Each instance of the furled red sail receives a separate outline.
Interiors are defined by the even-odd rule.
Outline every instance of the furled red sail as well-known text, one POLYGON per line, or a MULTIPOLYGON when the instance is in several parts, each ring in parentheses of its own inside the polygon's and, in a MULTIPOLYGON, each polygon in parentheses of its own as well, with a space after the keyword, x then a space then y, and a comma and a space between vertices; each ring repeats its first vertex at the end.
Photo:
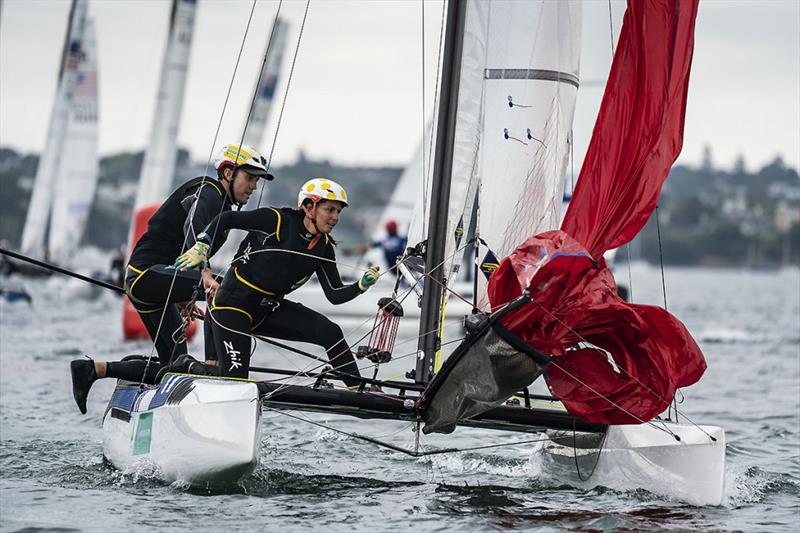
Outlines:
POLYGON ((578 183, 560 231, 553 231, 531 237, 507 257, 489 281, 488 293, 493 308, 500 307, 529 287, 534 301, 504 317, 501 324, 522 340, 541 351, 555 356, 545 375, 553 393, 562 400, 570 412, 593 422, 615 424, 642 423, 666 410, 677 388, 695 383, 707 367, 701 351, 681 322, 660 307, 625 303, 617 296, 614 280, 601 257, 605 251, 629 242, 643 227, 655 207, 663 183, 682 146, 685 107, 693 47, 697 0, 629 0, 606 91, 578 183))

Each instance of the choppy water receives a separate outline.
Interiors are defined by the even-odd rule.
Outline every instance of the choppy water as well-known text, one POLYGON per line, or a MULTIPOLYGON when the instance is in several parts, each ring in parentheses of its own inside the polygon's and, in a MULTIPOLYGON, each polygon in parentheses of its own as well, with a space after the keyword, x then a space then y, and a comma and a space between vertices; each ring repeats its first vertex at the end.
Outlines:
MULTIPOLYGON (((146 346, 121 342, 119 300, 107 294, 94 301, 63 301, 59 281, 28 283, 35 302, 0 305, 0 530, 55 531, 176 530, 201 527, 208 530, 420 530, 685 530, 799 531, 800 517, 800 275, 701 270, 667 270, 668 308, 686 323, 705 352, 710 367, 700 383, 686 390, 683 410, 696 421, 723 426, 727 431, 726 499, 721 507, 693 507, 642 491, 619 492, 606 488, 584 489, 538 475, 537 460, 525 446, 413 459, 272 413, 265 413, 261 462, 254 475, 239 484, 207 491, 161 483, 148 471, 124 475, 104 465, 101 458, 101 415, 114 383, 107 379, 91 390, 88 416, 79 415, 71 397, 67 361, 86 353, 107 359, 146 350, 146 346)), ((414 436, 407 424, 315 415, 335 426, 412 446, 414 436)), ((663 303, 658 271, 641 267, 633 271, 634 301, 663 303)), ((511 441, 521 437, 509 433, 460 429, 446 440, 448 447, 511 441)), ((278 356, 261 347, 255 364, 306 365, 291 355, 278 356)), ((386 371, 400 373, 409 367, 405 359, 386 371)), ((442 444, 442 439, 424 437, 423 444, 442 444)), ((626 270, 617 275, 627 281, 626 270)))

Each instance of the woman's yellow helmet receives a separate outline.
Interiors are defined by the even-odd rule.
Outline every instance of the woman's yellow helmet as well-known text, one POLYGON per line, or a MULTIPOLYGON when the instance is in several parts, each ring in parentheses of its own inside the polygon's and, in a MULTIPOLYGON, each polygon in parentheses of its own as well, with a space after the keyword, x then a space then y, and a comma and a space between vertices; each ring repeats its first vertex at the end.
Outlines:
POLYGON ((332 180, 325 178, 314 178, 303 184, 298 195, 298 207, 301 207, 304 200, 309 199, 315 203, 321 200, 326 200, 339 201, 345 206, 349 205, 347 194, 343 187, 332 180))

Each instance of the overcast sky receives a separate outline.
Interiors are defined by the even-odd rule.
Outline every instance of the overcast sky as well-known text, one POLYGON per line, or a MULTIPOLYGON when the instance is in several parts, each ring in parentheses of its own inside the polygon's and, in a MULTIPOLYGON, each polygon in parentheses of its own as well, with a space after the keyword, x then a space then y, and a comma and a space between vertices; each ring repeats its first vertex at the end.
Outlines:
MULTIPOLYGON (((349 163, 405 165, 422 135, 422 38, 420 1, 356 1, 312 0, 274 155, 274 164, 293 162, 302 147, 309 155, 349 163)), ((704 145, 711 144, 716 164, 728 168, 741 152, 752 170, 780 155, 797 169, 800 157, 800 1, 703 0, 699 11, 683 153, 680 162, 698 164, 704 145)), ((147 142, 171 3, 165 0, 93 0, 89 8, 96 21, 100 75, 100 152, 104 155, 126 150, 142 150, 147 142)), ((2 0, 0 18, 0 144, 29 152, 39 152, 44 143, 69 10, 69 0, 2 0)), ((252 2, 248 0, 199 0, 195 33, 179 139, 197 161, 208 156, 252 2)), ((278 2, 259 0, 218 143, 238 138, 278 2)), ((611 52, 607 0, 586 0, 584 10, 582 81, 603 82, 609 70, 611 52)), ((579 93, 575 124, 576 159, 582 159, 603 89, 585 82, 579 93)), ((430 115, 442 5, 439 1, 425 2, 426 106, 430 115)), ((280 105, 306 2, 286 0, 281 11, 292 25, 276 107, 280 105)), ((612 1, 613 31, 618 32, 626 3, 612 1)), ((260 147, 269 153, 278 109, 274 106, 270 128, 260 147)))

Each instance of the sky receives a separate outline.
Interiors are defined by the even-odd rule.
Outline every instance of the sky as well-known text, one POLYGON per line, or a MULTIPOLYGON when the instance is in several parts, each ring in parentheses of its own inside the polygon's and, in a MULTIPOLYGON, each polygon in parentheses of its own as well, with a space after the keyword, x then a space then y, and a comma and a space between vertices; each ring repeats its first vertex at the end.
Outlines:
MULTIPOLYGON (((433 0, 424 3, 424 53, 422 34, 422 2, 418 0, 311 0, 277 140, 273 143, 276 124, 298 38, 305 2, 285 0, 280 12, 291 24, 282 75, 267 132, 260 147, 266 156, 272 151, 274 165, 292 163, 302 149, 309 157, 330 159, 341 163, 406 165, 421 138, 425 116, 431 116, 443 3, 433 0)), ((800 165, 800 0, 700 0, 683 150, 678 163, 698 165, 705 146, 710 144, 715 165, 729 169, 740 154, 751 171, 781 156, 790 167, 800 165)), ((194 39, 178 142, 189 150, 196 161, 205 161, 215 146, 239 138, 278 1, 258 0, 228 105, 223 114, 223 106, 253 0, 199 0, 194 39), (214 135, 222 116, 222 129, 215 143, 214 135)), ((91 0, 89 9, 97 28, 100 102, 100 155, 142 150, 148 141, 171 4, 165 0, 91 0)), ((44 144, 69 11, 69 0, 1 0, 0 5, 0 144, 26 152, 39 152, 44 144)), ((584 0, 581 77, 575 120, 576 164, 581 162, 594 122, 611 59, 611 35, 607 0, 584 0)), ((625 4, 622 0, 611 0, 611 26, 618 35, 625 4)))

